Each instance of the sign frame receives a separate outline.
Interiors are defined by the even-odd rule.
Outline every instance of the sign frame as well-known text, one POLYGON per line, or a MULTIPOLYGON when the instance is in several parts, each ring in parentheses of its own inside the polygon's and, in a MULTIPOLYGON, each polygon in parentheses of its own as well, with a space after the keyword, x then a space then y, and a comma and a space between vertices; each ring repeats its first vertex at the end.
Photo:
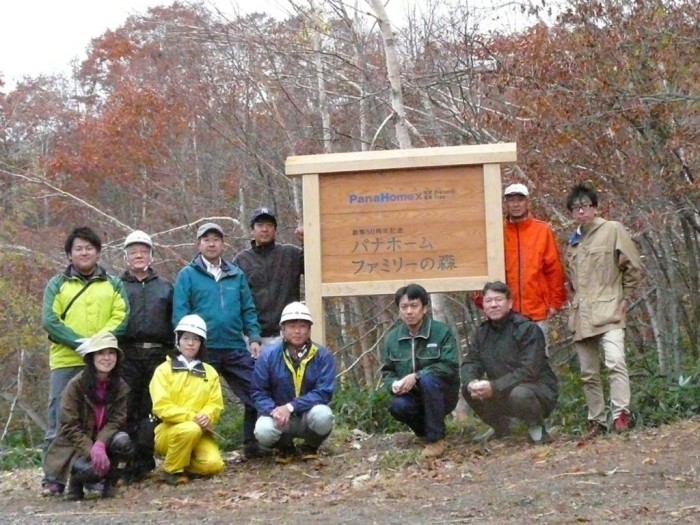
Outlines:
MULTIPOLYGON (((457 291, 480 290, 486 282, 505 278, 501 184, 500 164, 517 161, 517 150, 515 142, 494 144, 326 154, 287 157, 285 169, 289 178, 302 178, 305 275, 305 301, 316 319, 324 319, 323 297, 370 295, 392 295, 400 287, 414 280, 399 279, 322 283, 321 208, 321 176, 325 183, 333 184, 333 174, 351 175, 368 172, 401 171, 408 181, 420 177, 422 168, 481 166, 483 176, 487 271, 485 275, 466 277, 437 277, 418 280, 430 293, 457 291)), ((316 322, 313 327, 313 339, 323 343, 325 339, 325 322, 316 322)))

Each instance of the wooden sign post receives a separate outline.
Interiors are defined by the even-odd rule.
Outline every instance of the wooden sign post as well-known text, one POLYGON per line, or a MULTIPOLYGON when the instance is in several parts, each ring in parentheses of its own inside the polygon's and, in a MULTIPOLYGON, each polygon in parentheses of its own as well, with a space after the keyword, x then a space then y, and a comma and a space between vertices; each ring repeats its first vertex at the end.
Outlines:
MULTIPOLYGON (((306 303, 317 320, 324 320, 323 297, 393 294, 399 287, 417 281, 430 292, 480 290, 486 282, 505 278, 504 260, 500 163, 516 161, 516 144, 500 144, 346 153, 289 157, 286 162, 286 174, 291 177, 302 177, 304 214, 305 292, 306 303)), ((316 322, 313 327, 314 339, 320 342, 325 340, 324 322, 316 322)))

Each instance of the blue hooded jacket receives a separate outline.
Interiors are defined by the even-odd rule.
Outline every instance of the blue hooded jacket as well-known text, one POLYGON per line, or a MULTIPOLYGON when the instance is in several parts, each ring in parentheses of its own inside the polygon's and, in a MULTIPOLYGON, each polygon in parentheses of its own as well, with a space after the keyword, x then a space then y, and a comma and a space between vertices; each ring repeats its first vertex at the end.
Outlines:
POLYGON ((325 347, 311 343, 308 360, 302 359, 299 372, 300 380, 299 385, 295 386, 294 377, 285 359, 285 343, 282 342, 265 350, 256 362, 252 382, 253 392, 252 397, 259 414, 269 415, 276 407, 291 403, 294 408, 294 414, 301 415, 317 405, 330 405, 335 388, 336 378, 336 363, 333 354, 325 347))
POLYGON ((175 283, 173 306, 173 325, 176 327, 182 317, 189 314, 197 314, 203 318, 207 326, 206 348, 213 351, 222 350, 248 350, 243 334, 247 335, 251 342, 260 342, 261 329, 258 320, 253 297, 244 273, 236 266, 222 259, 221 264, 222 274, 218 282, 207 270, 200 253, 191 263, 180 271, 175 283))

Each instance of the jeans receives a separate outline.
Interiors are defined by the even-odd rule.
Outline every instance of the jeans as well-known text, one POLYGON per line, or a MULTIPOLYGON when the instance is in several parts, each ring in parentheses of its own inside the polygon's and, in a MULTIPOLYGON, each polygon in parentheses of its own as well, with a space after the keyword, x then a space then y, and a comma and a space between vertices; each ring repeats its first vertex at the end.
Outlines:
POLYGON ((244 445, 252 445, 256 443, 254 431, 257 418, 257 412, 252 399, 252 378, 255 362, 247 349, 222 350, 218 349, 214 350, 208 349, 207 354, 207 362, 216 369, 220 376, 224 378, 229 386, 244 405, 244 414, 243 431, 244 445))
POLYGON ((605 402, 600 372, 600 346, 604 352, 605 365, 609 372, 611 405, 613 419, 617 419, 622 412, 629 412, 630 400, 631 395, 629 378, 626 363, 624 341, 625 334, 624 329, 614 329, 599 335, 588 338, 574 343, 579 359, 584 392, 588 408, 588 420, 597 422, 606 426, 605 402))
POLYGON ((306 445, 317 449, 330 433, 333 427, 334 416, 330 408, 325 405, 316 405, 300 416, 293 414, 287 426, 281 429, 277 428, 272 417, 268 416, 261 416, 257 421, 255 428, 255 435, 262 447, 270 448, 277 444, 284 446, 291 445, 293 437, 303 438, 306 445))
POLYGON ((409 426, 417 436, 425 438, 427 442, 435 442, 445 437, 446 430, 445 423, 445 417, 455 409, 459 393, 459 384, 455 382, 449 382, 437 377, 427 375, 423 375, 415 388, 407 394, 396 396, 389 406, 389 411, 393 417, 409 426))
POLYGON ((47 427, 44 444, 44 451, 46 451, 51 443, 56 437, 58 429, 58 422, 60 410, 60 404, 61 396, 65 388, 72 378, 76 376, 84 367, 70 367, 51 370, 50 375, 50 380, 47 427))

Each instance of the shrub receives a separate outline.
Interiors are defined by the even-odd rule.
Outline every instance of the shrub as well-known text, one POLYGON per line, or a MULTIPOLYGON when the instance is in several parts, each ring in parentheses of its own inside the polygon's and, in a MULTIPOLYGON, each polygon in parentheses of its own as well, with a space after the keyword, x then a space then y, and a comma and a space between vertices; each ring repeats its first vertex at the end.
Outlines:
POLYGON ((337 425, 353 429, 356 428, 368 433, 391 433, 406 430, 406 427, 391 416, 388 410, 392 395, 383 390, 371 390, 363 388, 355 388, 343 386, 336 390, 332 404, 337 425))

